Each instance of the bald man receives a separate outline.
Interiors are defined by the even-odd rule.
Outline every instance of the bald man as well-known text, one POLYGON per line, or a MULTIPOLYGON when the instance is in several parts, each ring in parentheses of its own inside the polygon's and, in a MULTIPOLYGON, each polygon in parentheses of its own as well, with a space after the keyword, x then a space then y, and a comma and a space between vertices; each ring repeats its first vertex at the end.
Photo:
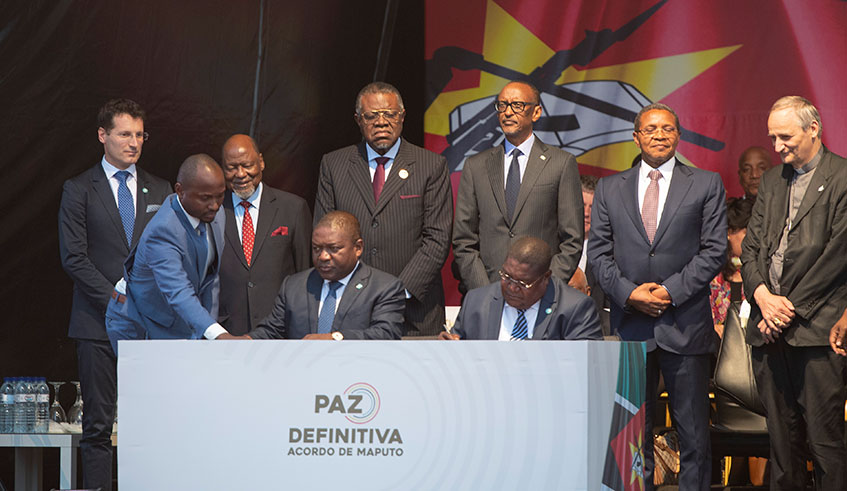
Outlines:
MULTIPOLYGON (((398 278, 359 262, 364 248, 358 220, 348 212, 332 211, 323 216, 313 230, 311 244, 314 268, 287 277, 279 290, 274 308, 270 315, 259 323, 258 327, 242 338, 261 339, 321 339, 325 340, 364 339, 400 339, 403 329, 406 300, 403 286, 398 278)), ((226 339, 231 336, 225 335, 221 339, 226 339)))
POLYGON ((773 166, 770 153, 762 147, 752 146, 742 152, 738 164, 738 171, 740 183, 744 191, 743 199, 755 201, 758 193, 759 184, 763 174, 773 166))
POLYGON ((299 196, 270 187, 262 182, 265 163, 254 140, 247 135, 235 134, 226 141, 222 149, 222 165, 228 191, 223 204, 226 217, 225 238, 227 245, 221 257, 219 322, 233 335, 245 334, 256 327, 272 310, 276 295, 285 277, 310 267, 311 215, 306 201, 299 196))
POLYGON ((226 188, 222 170, 214 159, 204 154, 189 156, 180 167, 175 188, 176 193, 167 197, 159 210, 146 227, 137 245, 130 253, 124 264, 124 280, 118 282, 106 311, 106 328, 115 354, 118 339, 183 339, 214 338, 227 331, 217 322, 218 306, 220 253, 224 250, 224 214, 221 208, 226 188))

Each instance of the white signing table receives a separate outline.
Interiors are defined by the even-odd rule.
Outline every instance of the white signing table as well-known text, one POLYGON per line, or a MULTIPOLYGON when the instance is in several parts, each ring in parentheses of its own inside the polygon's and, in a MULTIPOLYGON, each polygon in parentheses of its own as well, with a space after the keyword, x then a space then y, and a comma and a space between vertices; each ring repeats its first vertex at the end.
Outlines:
POLYGON ((15 491, 43 491, 45 488, 42 481, 42 465, 43 449, 52 447, 60 449, 60 465, 59 488, 64 489, 70 489, 76 487, 76 452, 81 434, 65 432, 38 434, 0 434, 0 447, 15 447, 15 491))

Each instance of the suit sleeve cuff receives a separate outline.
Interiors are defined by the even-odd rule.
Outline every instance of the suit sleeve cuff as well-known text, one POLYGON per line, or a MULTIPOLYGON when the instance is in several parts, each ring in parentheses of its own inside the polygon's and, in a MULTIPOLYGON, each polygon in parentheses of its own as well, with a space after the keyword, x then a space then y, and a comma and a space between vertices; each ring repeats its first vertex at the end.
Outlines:
POLYGON ((665 285, 660 285, 667 293, 671 300, 671 304, 675 307, 676 307, 676 305, 673 299, 673 297, 668 289, 665 285))
POLYGON ((218 323, 214 323, 205 330, 204 335, 206 339, 212 340, 218 337, 221 334, 229 332, 218 323))

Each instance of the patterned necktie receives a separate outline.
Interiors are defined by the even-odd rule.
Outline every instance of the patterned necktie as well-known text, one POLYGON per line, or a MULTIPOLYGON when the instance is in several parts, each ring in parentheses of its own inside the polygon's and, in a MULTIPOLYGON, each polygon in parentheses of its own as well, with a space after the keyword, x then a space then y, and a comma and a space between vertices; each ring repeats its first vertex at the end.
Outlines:
POLYGON ((127 170, 121 170, 113 175, 119 181, 118 190, 118 208, 128 245, 131 246, 135 215, 135 209, 131 193, 127 185, 127 180, 131 175, 127 170))
POLYGON ((255 236, 254 228, 252 218, 249 209, 251 205, 248 201, 244 200, 239 204, 244 208, 244 215, 242 223, 242 242, 244 255, 248 266, 251 264, 252 253, 254 244, 255 236))
POLYGON ((649 172, 650 183, 647 188, 641 210, 642 222, 646 231, 649 242, 652 244, 654 239, 657 227, 657 219, 659 195, 658 179, 662 177, 660 171, 654 169, 649 172))
POLYGON ((377 164, 373 180, 373 187, 375 202, 378 202, 379 198, 384 186, 385 180, 385 166, 390 159, 387 157, 377 157, 375 160, 377 164))
POLYGON ((196 228, 198 252, 199 274, 201 281, 205 278, 208 268, 209 261, 208 260, 208 244, 206 236, 206 223, 201 221, 196 228))
POLYGON ((506 204, 508 217, 511 220, 513 216, 520 188, 520 170, 518 158, 522 153, 519 149, 515 148, 512 153, 513 157, 509 169, 507 176, 505 191, 506 204))
POLYGON ((518 315, 512 330, 511 336, 511 340, 525 340, 528 335, 528 326, 527 321, 525 317, 525 310, 517 309, 518 315))
POLYGON ((327 296, 324 300, 318 319, 318 334, 330 333, 334 319, 336 307, 336 292, 342 284, 338 281, 331 281, 328 286, 329 290, 327 296))

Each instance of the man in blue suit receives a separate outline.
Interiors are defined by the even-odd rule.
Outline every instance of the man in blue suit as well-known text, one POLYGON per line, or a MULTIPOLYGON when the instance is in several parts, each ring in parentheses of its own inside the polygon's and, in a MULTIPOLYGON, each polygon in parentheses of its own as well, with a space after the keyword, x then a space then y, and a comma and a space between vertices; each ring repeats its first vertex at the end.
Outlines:
POLYGON ((500 281, 471 290, 466 296, 456 322, 451 333, 443 332, 438 336, 442 339, 496 340, 581 340, 602 339, 602 333, 596 308, 592 299, 552 275, 551 264, 553 255, 550 246, 543 239, 532 237, 522 237, 513 243, 499 272, 500 281))
POLYGON ((709 301, 709 283, 725 263, 726 233, 725 192, 719 175, 684 165, 674 157, 680 135, 678 118, 670 107, 656 103, 644 107, 635 118, 634 141, 641 151, 642 162, 629 170, 601 179, 595 191, 587 257, 598 282, 610 300, 610 328, 625 341, 644 341, 647 345, 647 380, 644 455, 644 482, 646 489, 653 489, 653 467, 652 415, 656 404, 659 371, 663 374, 680 443, 680 490, 708 490, 711 477, 708 387, 710 354, 716 349, 718 339, 713 327, 709 301))
POLYGON ((214 339, 227 331, 216 321, 218 307, 220 254, 224 246, 224 213, 221 207, 226 189, 222 169, 209 155, 201 154, 188 157, 179 169, 174 195, 169 196, 146 228, 138 244, 131 252, 124 265, 124 283, 118 283, 106 313, 106 325, 110 340, 116 353, 118 339, 214 339))

